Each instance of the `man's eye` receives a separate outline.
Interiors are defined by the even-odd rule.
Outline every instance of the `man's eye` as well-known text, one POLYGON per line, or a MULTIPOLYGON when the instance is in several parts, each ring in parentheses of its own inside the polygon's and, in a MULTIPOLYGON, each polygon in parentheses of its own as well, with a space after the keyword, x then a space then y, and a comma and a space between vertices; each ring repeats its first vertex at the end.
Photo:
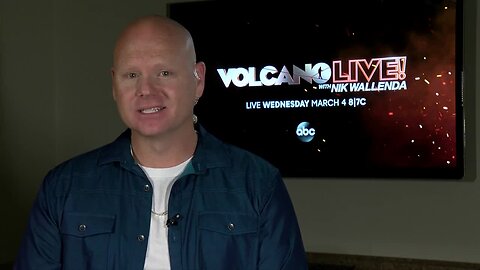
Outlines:
POLYGON ((162 71, 157 75, 160 77, 165 77, 170 75, 170 72, 168 71, 162 71))
POLYGON ((131 79, 138 78, 138 74, 136 73, 131 72, 133 73, 128 73, 127 76, 130 80, 131 79))

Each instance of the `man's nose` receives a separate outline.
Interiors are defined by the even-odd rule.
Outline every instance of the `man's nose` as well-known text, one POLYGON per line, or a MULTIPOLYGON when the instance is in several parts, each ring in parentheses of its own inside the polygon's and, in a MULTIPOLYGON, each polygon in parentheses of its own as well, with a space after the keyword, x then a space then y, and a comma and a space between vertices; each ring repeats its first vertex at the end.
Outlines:
POLYGON ((137 80, 136 91, 136 95, 139 96, 145 96, 153 94, 155 90, 155 84, 153 81, 153 79, 147 76, 142 76, 137 80))

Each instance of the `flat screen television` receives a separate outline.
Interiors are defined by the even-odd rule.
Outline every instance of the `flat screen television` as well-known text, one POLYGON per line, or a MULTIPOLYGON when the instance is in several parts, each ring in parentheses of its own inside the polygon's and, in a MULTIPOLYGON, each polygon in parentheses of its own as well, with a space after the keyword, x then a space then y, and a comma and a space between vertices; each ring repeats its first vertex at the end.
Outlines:
POLYGON ((218 137, 262 156, 278 167, 284 177, 336 178, 407 178, 460 179, 464 173, 464 137, 462 87, 462 2, 451 0, 426 0, 312 1, 296 0, 288 3, 253 1, 209 1, 174 3, 168 5, 168 16, 180 22, 191 31, 197 50, 197 60, 205 62, 207 67, 205 92, 195 110, 201 124, 218 137))

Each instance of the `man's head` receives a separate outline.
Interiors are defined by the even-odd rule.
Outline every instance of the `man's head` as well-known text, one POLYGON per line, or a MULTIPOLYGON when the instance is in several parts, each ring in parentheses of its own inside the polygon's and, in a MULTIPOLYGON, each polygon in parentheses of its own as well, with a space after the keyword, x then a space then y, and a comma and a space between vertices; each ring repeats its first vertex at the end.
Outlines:
POLYGON ((203 92, 204 86, 205 66, 203 62, 196 63, 195 49, 191 35, 185 28, 173 20, 159 16, 147 16, 138 19, 128 25, 120 35, 115 47, 113 55, 112 80, 113 96, 122 119, 127 126, 132 129, 132 136, 155 137, 171 134, 193 129, 192 117, 194 105, 203 92))

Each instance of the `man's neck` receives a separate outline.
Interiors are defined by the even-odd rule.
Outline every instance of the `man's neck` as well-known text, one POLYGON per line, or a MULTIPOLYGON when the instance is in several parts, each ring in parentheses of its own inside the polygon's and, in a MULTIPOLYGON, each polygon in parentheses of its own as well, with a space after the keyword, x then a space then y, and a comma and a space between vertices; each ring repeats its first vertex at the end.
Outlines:
POLYGON ((193 131, 176 134, 163 135, 162 137, 145 137, 132 132, 132 150, 133 156, 137 163, 147 167, 158 168, 166 168, 175 166, 190 158, 194 153, 198 140, 196 132, 192 129, 193 131))

